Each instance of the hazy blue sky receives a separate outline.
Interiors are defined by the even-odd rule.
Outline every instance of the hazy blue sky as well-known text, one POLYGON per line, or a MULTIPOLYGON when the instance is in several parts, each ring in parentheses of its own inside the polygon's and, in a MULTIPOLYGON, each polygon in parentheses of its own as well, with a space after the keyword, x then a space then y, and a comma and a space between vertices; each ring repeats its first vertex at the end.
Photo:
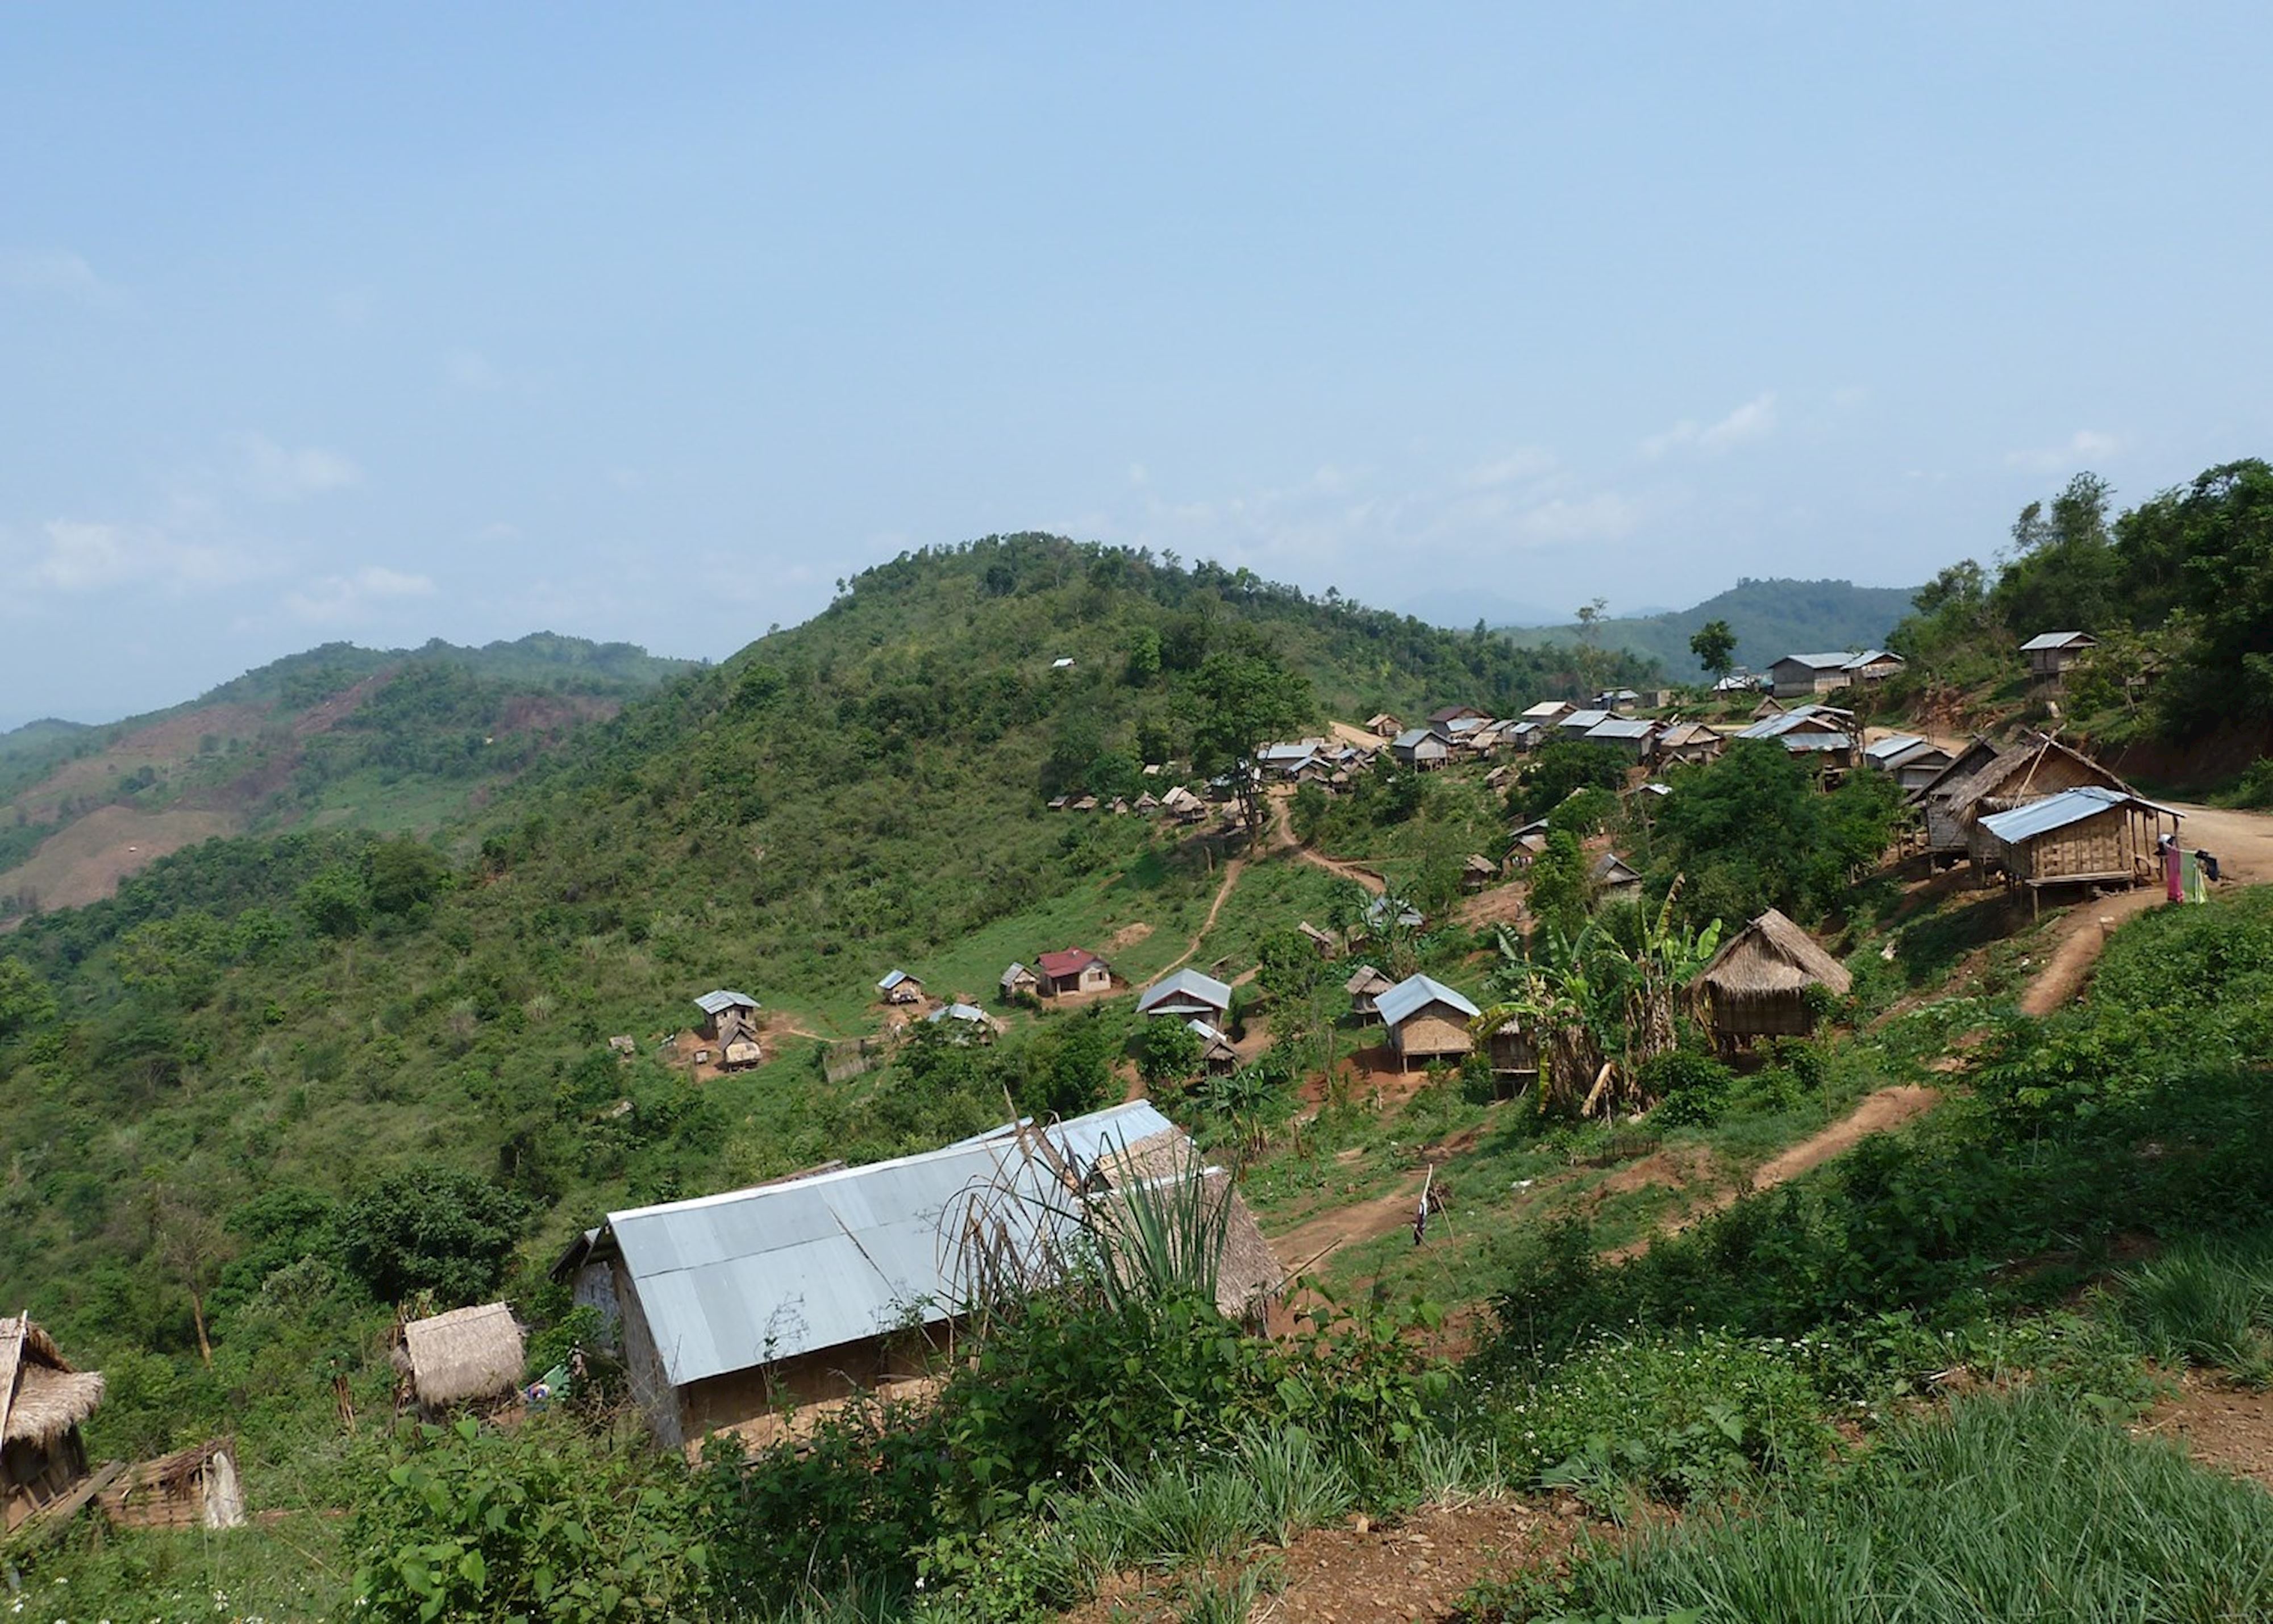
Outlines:
POLYGON ((2018 505, 2088 465, 2134 500, 2224 459, 2273 452, 2269 7, 1746 5, 1096 7, 10 6, 0 28, 0 727, 48 712, 94 720, 167 702, 314 641, 484 640, 546 628, 715 657, 824 604, 835 579, 906 547, 1030 527, 1208 557, 1460 623, 1528 606, 1681 604, 1752 573, 1908 584, 1957 556, 1993 552, 2018 505))

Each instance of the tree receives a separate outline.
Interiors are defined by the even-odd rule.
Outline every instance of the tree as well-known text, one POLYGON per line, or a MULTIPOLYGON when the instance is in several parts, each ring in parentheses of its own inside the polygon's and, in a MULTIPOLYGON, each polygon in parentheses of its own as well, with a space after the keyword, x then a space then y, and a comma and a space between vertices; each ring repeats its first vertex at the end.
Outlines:
POLYGON ((1591 905, 1591 885, 1587 857, 1576 836, 1560 830, 1549 833, 1544 849, 1532 864, 1527 904, 1538 926, 1567 938, 1576 937, 1587 918, 1591 905))
POLYGON ((380 914, 404 916, 419 907, 431 903, 446 886, 450 877, 449 864, 440 854, 416 841, 400 837, 381 842, 371 850, 369 862, 371 906, 380 914))
POLYGON ((1600 647, 1601 627, 1607 606, 1607 600, 1598 596, 1576 610, 1579 663, 1584 685, 1590 692, 1600 686, 1602 669, 1602 657, 1600 647))
POLYGON ((347 1205, 338 1220, 341 1254, 347 1268, 379 1300, 399 1301, 424 1290, 454 1306, 475 1302, 491 1294, 502 1278, 527 1210, 521 1198, 467 1171, 426 1163, 385 1175, 347 1205))
POLYGON ((1689 646, 1702 669, 1717 680, 1727 677, 1733 666, 1733 657, 1737 640, 1726 620, 1717 618, 1707 622, 1690 637, 1689 646))
POLYGON ((1589 787, 1614 791, 1624 786, 1628 759, 1612 745, 1577 739, 1557 739, 1542 747, 1520 774, 1506 801, 1510 817, 1522 823, 1549 815, 1574 792, 1589 787))
POLYGON ((1244 647, 1221 649, 1207 655, 1188 685, 1185 703, 1192 731, 1194 763, 1204 773, 1229 772, 1251 841, 1262 835, 1263 790, 1257 762, 1263 745, 1299 733, 1312 717, 1315 706, 1309 679, 1287 667, 1269 651, 1252 642, 1244 647))
POLYGON ((1201 1070, 1202 1040, 1185 1021, 1161 1017, 1148 1022, 1143 1033, 1139 1065, 1140 1073, 1150 1088, 1188 1081, 1201 1070))
POLYGON ((13 957, 0 957, 0 1040, 4 1040, 54 1017, 56 1010, 55 999, 45 983, 31 968, 13 957))

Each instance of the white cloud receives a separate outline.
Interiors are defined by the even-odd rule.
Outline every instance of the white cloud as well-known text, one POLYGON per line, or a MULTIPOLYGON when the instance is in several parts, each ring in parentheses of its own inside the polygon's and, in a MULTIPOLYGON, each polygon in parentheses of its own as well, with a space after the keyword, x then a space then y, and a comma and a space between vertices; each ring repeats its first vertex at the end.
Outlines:
POLYGON ((1560 463, 1554 453, 1540 446, 1524 445, 1470 468, 1463 482, 1472 489, 1491 489, 1543 477, 1556 471, 1560 463))
POLYGON ((284 601, 287 610, 302 621, 334 622, 359 617, 386 601, 433 595, 437 589, 431 577, 394 571, 382 566, 366 565, 350 574, 326 576, 288 595, 284 601))
POLYGON ((158 527, 57 519, 41 527, 40 539, 27 550, 11 549, 26 554, 5 573, 24 589, 71 594, 142 587, 173 588, 224 584, 253 573, 250 559, 231 547, 182 540, 158 527))
POLYGON ((1645 457, 1657 459, 1677 448, 1691 447, 1711 456, 1771 437, 1777 426, 1774 393, 1770 391, 1744 402, 1717 421, 1702 426, 1693 420, 1684 419, 1668 430, 1644 438, 1640 447, 1645 457))
POLYGON ((97 308, 118 308, 125 303, 122 293, 102 280, 83 257, 65 250, 0 249, 0 288, 32 295, 57 296, 97 308))
POLYGON ((2089 429, 2080 429, 2064 445, 2007 453, 2005 460, 2008 466, 2042 473, 2056 472, 2065 468, 2074 468, 2119 454, 2123 444, 2112 434, 2089 429))
POLYGON ((1564 545, 1615 541, 1631 535, 1644 522, 1645 508, 1641 502, 1615 491, 1603 491, 1579 498, 1556 498, 1516 513, 1509 520, 1511 531, 1520 543, 1534 546, 1564 545))
POLYGON ((288 501, 360 483, 363 476, 357 465, 341 453, 317 447, 289 449, 260 433, 251 432, 233 437, 239 460, 239 482, 251 494, 267 501, 288 501))

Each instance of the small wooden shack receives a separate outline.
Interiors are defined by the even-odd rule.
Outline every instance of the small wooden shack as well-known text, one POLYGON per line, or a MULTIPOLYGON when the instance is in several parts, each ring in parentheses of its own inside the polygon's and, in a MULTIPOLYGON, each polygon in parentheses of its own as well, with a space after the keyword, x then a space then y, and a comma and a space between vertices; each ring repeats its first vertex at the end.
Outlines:
POLYGON ((1590 874, 1598 899, 1603 902, 1617 902, 1638 899, 1640 895, 1644 878, 1641 872, 1614 851, 1604 851, 1592 865, 1590 874))
POLYGON ((1388 1048, 1398 1057, 1400 1070, 1408 1069, 1413 1061, 1427 1062, 1462 1059, 1475 1048, 1469 1025, 1482 1012, 1462 993, 1425 975, 1415 975, 1379 994, 1376 1004, 1387 1031, 1388 1048))
POLYGON ((1492 1074, 1505 1093, 1537 1081, 1538 1062, 1536 1044, 1518 1018, 1511 1017, 1494 1029, 1487 1041, 1487 1051, 1492 1074))
POLYGON ((1391 745, 1392 756, 1400 765, 1420 771, 1436 770, 1448 765, 1452 747, 1448 736, 1428 727, 1409 729, 1398 735, 1391 745))
POLYGON ((1366 724, 1367 730, 1380 738, 1392 738, 1404 730, 1401 722, 1393 715, 1384 712, 1377 714, 1369 719, 1366 724))
POLYGON ((1460 885, 1462 892, 1472 894, 1483 891, 1494 884, 1499 877, 1498 867, 1488 857, 1481 854, 1472 853, 1466 857, 1462 865, 1460 885))
POLYGON ((744 992, 719 988, 694 999, 701 1015, 696 1027, 697 1035, 707 1043, 722 1045, 754 1029, 759 1002, 744 992))
POLYGON ((1299 924, 1297 929, 1316 948, 1322 958, 1332 959, 1338 951, 1339 945, 1333 936, 1304 920, 1299 924))
POLYGON ((1955 784, 1943 779, 1938 788, 1946 814, 1963 834, 1964 846, 1978 878, 1984 879, 2000 864, 2002 847, 1980 827, 1984 819, 2076 788, 2095 785, 2130 794, 2130 787, 2112 771, 2047 735, 2029 735, 2001 752, 1987 764, 1955 784))
POLYGON ((1977 735, 1953 760, 1909 794, 1924 814, 1927 849, 1936 860, 1945 863, 1967 850, 1966 828, 1951 807, 1954 795, 1972 775, 1998 759, 1999 747, 1977 735))
POLYGON ((1240 1058, 1231 1040, 1215 1026, 1205 1020, 1196 1018, 1187 1022, 1188 1027, 1200 1041, 1202 1063, 1209 1075, 1227 1075, 1237 1068, 1240 1058))
POLYGON ((1809 987, 1821 986, 1842 997, 1853 984, 1849 971, 1781 911, 1770 909, 1729 939, 1691 984, 1699 1014, 1723 1049, 1741 1049, 1761 1037, 1808 1035, 1816 1024, 1806 997, 1809 987))
POLYGON ((454 1310, 401 1325, 392 1361, 404 1381, 405 1396, 424 1413, 431 1415, 466 1405, 486 1403, 516 1393, 526 1361, 521 1330, 506 1303, 496 1302, 454 1310))
POLYGON ((924 997, 923 984, 918 977, 896 968, 889 972, 876 984, 882 1001, 893 1005, 909 1005, 921 1002, 924 997))
POLYGON ((1041 983, 1036 973, 1020 962, 1014 962, 1003 972, 998 982, 1001 995, 1007 1000, 1016 1001, 1039 997, 1041 983))
POLYGON ((40 1510, 71 1496, 88 1477, 90 1470, 79 1426, 101 1401, 105 1381, 100 1373, 77 1371, 62 1355, 49 1334, 23 1313, 0 1321, 0 1493, 4 1493, 4 1525, 11 1531, 40 1510))
POLYGON ((1378 997, 1396 984, 1372 964, 1361 964, 1346 983, 1346 991, 1351 998, 1353 1013, 1361 1020, 1369 1022, 1379 1019, 1378 997))
POLYGON ((244 1499, 230 1440, 217 1440, 131 1466, 97 1496, 104 1514, 115 1526, 140 1529, 227 1530, 244 1524, 244 1499))
POLYGON ((2027 888, 2039 908, 2043 887, 2055 885, 2129 886, 2155 883, 2162 875, 2159 843, 2165 831, 2175 836, 2182 815, 2125 790, 2088 784, 1982 818, 1979 829, 1992 842, 2008 884, 2027 888))
POLYGON ((2098 640, 2090 633, 2079 631, 2054 631, 2038 634, 2022 645, 2022 652, 2027 656, 2031 677, 2037 682, 2056 684, 2063 680, 2066 670, 2088 651, 2098 646, 2098 640))

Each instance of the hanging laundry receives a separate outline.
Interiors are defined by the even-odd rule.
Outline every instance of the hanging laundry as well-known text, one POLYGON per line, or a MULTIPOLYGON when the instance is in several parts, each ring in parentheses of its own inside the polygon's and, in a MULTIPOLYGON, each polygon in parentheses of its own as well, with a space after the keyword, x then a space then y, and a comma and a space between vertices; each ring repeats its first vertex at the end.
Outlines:
POLYGON ((2182 881, 2185 901, 2195 904, 2206 903, 2208 899, 2206 880, 2202 868, 2193 853, 2184 853, 2182 858, 2182 881))

